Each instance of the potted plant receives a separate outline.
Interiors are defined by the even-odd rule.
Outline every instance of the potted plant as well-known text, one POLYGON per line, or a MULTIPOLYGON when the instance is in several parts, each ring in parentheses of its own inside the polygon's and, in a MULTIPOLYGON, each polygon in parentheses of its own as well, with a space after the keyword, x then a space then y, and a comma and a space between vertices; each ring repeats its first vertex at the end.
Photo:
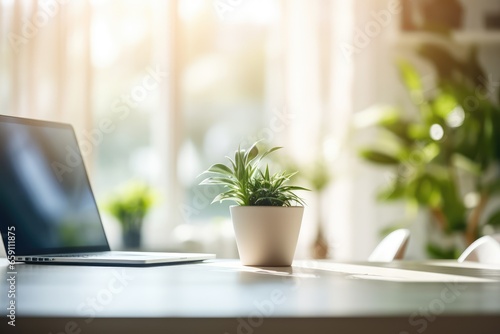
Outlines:
POLYGON ((239 149, 235 152, 234 159, 227 157, 230 162, 229 166, 220 163, 212 166, 202 174, 211 174, 199 184, 204 185, 221 186, 222 190, 212 202, 232 201, 238 204, 230 207, 230 211, 235 233, 238 250, 241 262, 245 265, 264 266, 288 266, 292 263, 300 229, 304 208, 304 201, 293 192, 307 189, 287 184, 296 171, 292 173, 285 171, 270 173, 269 166, 261 167, 262 159, 281 147, 274 147, 260 154, 255 142, 248 150, 239 149))
POLYGON ((410 62, 399 62, 400 73, 416 107, 413 114, 403 112, 396 108, 372 108, 358 114, 359 127, 376 126, 378 137, 360 152, 362 157, 370 162, 394 167, 393 176, 379 195, 382 200, 405 200, 410 208, 423 207, 427 208, 434 223, 427 244, 427 252, 433 258, 457 258, 465 248, 483 234, 483 225, 492 230, 500 225, 500 210, 494 209, 489 212, 485 209, 500 192, 500 134, 496 129, 500 123, 500 105, 496 96, 500 91, 488 83, 488 78, 480 65, 476 50, 472 48, 467 59, 457 59, 450 50, 455 50, 453 41, 444 35, 442 40, 452 44, 447 48, 439 44, 429 43, 422 44, 417 52, 432 64, 437 74, 435 88, 425 87, 423 78, 410 62))
POLYGON ((157 199, 157 196, 150 186, 141 182, 130 182, 125 185, 115 194, 110 197, 105 204, 105 209, 115 217, 120 222, 122 229, 123 244, 125 248, 139 248, 141 244, 141 231, 144 218, 157 199))

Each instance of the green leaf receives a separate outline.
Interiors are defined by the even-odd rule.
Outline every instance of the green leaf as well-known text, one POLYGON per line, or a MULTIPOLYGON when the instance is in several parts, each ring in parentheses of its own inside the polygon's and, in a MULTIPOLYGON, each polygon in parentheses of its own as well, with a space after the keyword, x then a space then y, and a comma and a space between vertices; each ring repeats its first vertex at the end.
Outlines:
POLYGON ((403 60, 397 62, 400 73, 402 77, 403 81, 410 92, 416 91, 421 93, 422 89, 422 83, 420 79, 420 75, 412 64, 403 60))
POLYGON ((286 189, 288 191, 311 191, 311 190, 304 187, 298 186, 287 186, 286 189))
POLYGON ((500 210, 497 211, 490 215, 486 222, 487 225, 495 226, 496 227, 500 227, 500 210))
POLYGON ((217 195, 212 203, 226 201, 234 201, 239 205, 258 205, 289 206, 295 203, 304 204, 301 198, 294 194, 293 191, 298 190, 306 190, 300 187, 285 185, 295 173, 279 172, 272 175, 267 165, 264 172, 261 170, 259 164, 263 157, 281 148, 275 147, 260 155, 255 142, 248 150, 244 150, 239 147, 234 156, 234 160, 228 157, 225 157, 231 162, 232 169, 222 164, 215 164, 202 174, 210 173, 214 173, 218 176, 209 176, 200 182, 201 185, 222 186, 224 191, 217 195))
POLYGON ((141 224, 143 218, 149 210, 157 201, 159 196, 148 184, 136 181, 131 181, 120 188, 119 191, 107 200, 104 204, 104 208, 117 218, 125 229, 129 229, 132 225, 141 224))
POLYGON ((479 165, 470 159, 459 153, 456 153, 452 155, 452 164, 456 167, 462 170, 470 173, 474 175, 478 176, 481 174, 481 170, 479 165))
POLYGON ((258 142, 255 142, 245 153, 244 159, 245 163, 251 162, 252 160, 256 158, 259 152, 258 148, 257 147, 258 142))
POLYGON ((434 142, 432 142, 424 147, 422 150, 422 156, 424 159, 423 163, 428 163, 432 161, 433 159, 437 157, 440 152, 440 148, 439 145, 434 142))
POLYGON ((457 257, 457 249, 454 247, 450 247, 446 248, 440 245, 437 245, 432 243, 428 243, 426 247, 427 252, 431 258, 438 259, 456 259, 457 257))
POLYGON ((216 173, 226 175, 232 175, 232 170, 228 167, 226 165, 222 164, 218 163, 220 164, 214 164, 206 171, 212 173, 216 173))
POLYGON ((457 100, 455 98, 452 94, 444 93, 440 93, 431 103, 433 113, 443 119, 446 119, 447 117, 453 110, 458 104, 457 100))
POLYGON ((492 182, 487 184, 483 187, 486 191, 488 194, 492 195, 496 194, 500 192, 500 180, 499 178, 495 178, 492 182))
POLYGON ((211 203, 212 204, 217 203, 221 203, 227 200, 232 200, 237 203, 239 203, 239 199, 235 197, 229 196, 225 196, 221 194, 218 194, 211 203))
POLYGON ((429 129, 428 125, 415 123, 416 124, 410 124, 408 127, 408 135, 411 139, 416 140, 420 140, 429 138, 429 129))
POLYGON ((441 202, 440 206, 448 222, 448 231, 465 231, 466 227, 466 220, 467 210, 460 195, 457 185, 452 174, 448 173, 440 178, 435 180, 439 183, 439 190, 441 198, 441 202))
POLYGON ((274 147, 268 150, 264 153, 262 155, 260 159, 261 160, 271 153, 280 149, 282 149, 282 147, 274 147))
POLYGON ((216 177, 212 177, 206 179, 201 182, 200 181, 200 185, 222 185, 233 186, 237 186, 237 182, 231 179, 232 178, 216 177))
POLYGON ((396 180, 391 183, 380 190, 377 194, 377 199, 381 201, 390 201, 399 200, 405 197, 406 192, 406 188, 402 183, 397 180, 396 180))
POLYGON ((428 175, 423 175, 420 177, 415 179, 414 191, 414 195, 419 204, 424 205, 431 207, 436 207, 441 203, 442 197, 441 199, 440 187, 439 183, 432 177, 428 175))
POLYGON ((379 125, 385 125, 387 126, 402 122, 402 112, 396 108, 389 106, 374 106, 362 111, 355 113, 354 116, 353 122, 355 126, 360 129, 372 126, 379 125))
POLYGON ((399 163, 399 159, 386 153, 381 152, 373 149, 364 149, 360 150, 360 156, 369 161, 374 163, 386 165, 395 165, 399 163))

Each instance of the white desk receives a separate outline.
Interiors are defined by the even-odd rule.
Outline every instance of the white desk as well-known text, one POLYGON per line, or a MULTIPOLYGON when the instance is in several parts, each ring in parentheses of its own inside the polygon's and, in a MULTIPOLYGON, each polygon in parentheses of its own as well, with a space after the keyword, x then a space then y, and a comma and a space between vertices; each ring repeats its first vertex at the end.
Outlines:
POLYGON ((427 333, 500 333, 500 269, 472 266, 468 268, 457 267, 451 262, 418 263, 400 262, 379 265, 371 263, 297 262, 291 268, 266 268, 240 267, 237 261, 218 260, 207 263, 139 268, 66 266, 16 264, 16 328, 9 326, 5 314, 9 304, 6 261, 0 267, 0 308, 3 313, 0 322, 0 333, 19 333, 26 331, 37 333, 215 333, 219 334, 247 333, 427 333))

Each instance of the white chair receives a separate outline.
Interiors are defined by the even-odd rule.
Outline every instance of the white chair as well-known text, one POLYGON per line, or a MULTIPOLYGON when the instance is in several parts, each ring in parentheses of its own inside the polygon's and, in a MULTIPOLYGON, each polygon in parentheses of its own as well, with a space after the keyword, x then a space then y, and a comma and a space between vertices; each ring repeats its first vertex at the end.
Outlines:
POLYGON ((390 262, 394 260, 398 260, 403 259, 409 239, 410 233, 408 229, 399 229, 392 232, 383 239, 372 252, 368 259, 369 262, 390 262))
POLYGON ((484 236, 478 239, 471 244, 461 255, 458 260, 458 262, 470 261, 489 264, 500 264, 500 239, 499 234, 495 236, 484 236))

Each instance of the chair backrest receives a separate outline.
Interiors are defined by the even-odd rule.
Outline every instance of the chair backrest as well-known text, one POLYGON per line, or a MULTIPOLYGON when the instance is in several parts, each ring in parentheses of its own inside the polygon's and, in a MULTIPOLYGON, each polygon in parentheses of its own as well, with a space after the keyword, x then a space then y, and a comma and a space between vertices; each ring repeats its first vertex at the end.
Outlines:
POLYGON ((470 261, 482 263, 495 264, 500 264, 500 239, 498 235, 496 236, 484 236, 478 239, 471 244, 461 255, 458 260, 458 262, 470 261))
POLYGON ((407 244, 409 239, 410 233, 408 229, 399 229, 392 232, 383 239, 372 252, 367 261, 374 262, 390 262, 394 260, 399 260, 403 258, 405 253, 407 244))

